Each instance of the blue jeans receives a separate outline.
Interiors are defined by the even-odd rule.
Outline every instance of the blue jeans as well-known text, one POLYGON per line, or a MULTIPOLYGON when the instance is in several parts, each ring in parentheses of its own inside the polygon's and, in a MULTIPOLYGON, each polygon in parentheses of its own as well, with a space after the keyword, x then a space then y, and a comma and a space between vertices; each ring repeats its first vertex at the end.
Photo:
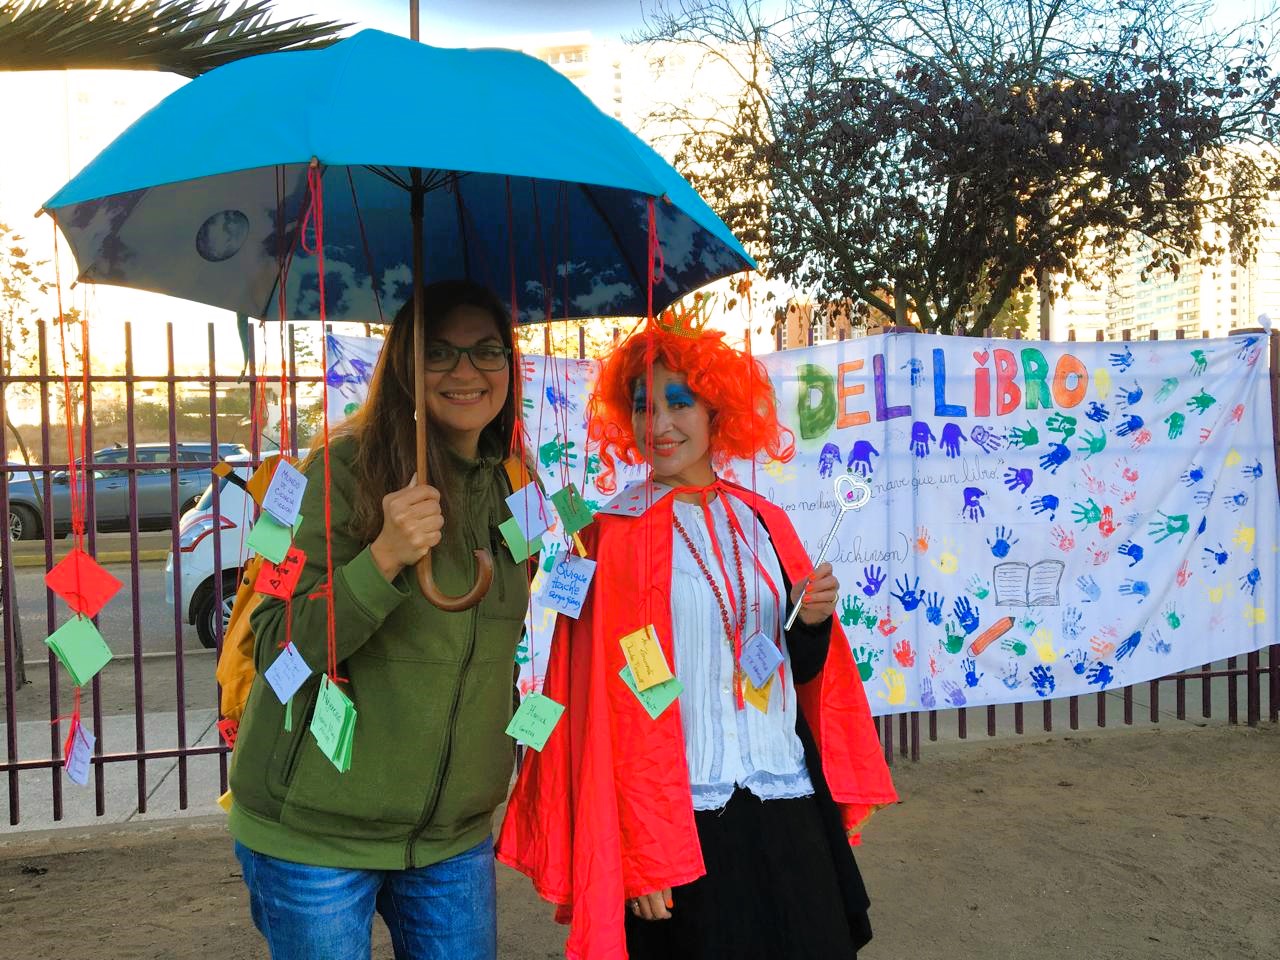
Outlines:
POLYGON ((374 910, 384 918, 390 931, 397 960, 496 960, 496 885, 492 838, 471 849, 440 863, 414 869, 384 871, 320 867, 290 862, 257 853, 236 842, 235 849, 250 896, 252 919, 268 943, 272 960, 370 960, 374 910))

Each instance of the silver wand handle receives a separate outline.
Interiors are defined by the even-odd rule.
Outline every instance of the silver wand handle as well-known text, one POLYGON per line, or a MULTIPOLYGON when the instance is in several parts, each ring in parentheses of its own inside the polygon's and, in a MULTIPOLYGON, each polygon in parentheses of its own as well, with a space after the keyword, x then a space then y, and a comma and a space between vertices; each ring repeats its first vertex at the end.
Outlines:
MULTIPOLYGON (((847 513, 862 508, 871 499, 871 485, 863 476, 847 474, 837 478, 834 485, 837 501, 838 511, 829 532, 821 546, 818 556, 814 563, 815 568, 824 562, 828 551, 835 538, 841 523, 847 513)), ((795 604, 784 625, 784 630, 790 630, 798 616, 802 605, 802 601, 795 604)))

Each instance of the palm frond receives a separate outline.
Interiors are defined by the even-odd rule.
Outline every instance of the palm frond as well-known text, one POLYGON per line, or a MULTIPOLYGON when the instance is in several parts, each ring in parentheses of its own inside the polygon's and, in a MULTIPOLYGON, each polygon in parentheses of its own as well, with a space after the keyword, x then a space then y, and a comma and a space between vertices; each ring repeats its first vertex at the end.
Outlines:
POLYGON ((272 23, 270 0, 202 0, 0 0, 0 70, 118 69, 159 70, 192 77, 240 58, 271 52, 323 47, 339 39, 339 32, 348 25, 333 21, 309 22, 299 17, 272 23))

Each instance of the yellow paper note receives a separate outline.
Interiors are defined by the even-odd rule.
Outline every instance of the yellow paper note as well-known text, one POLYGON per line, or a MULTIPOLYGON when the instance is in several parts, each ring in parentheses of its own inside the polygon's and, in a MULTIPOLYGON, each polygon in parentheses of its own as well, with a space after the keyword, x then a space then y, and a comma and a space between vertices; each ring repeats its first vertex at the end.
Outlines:
POLYGON ((217 801, 218 804, 225 812, 230 813, 233 799, 232 791, 229 789, 219 797, 217 801))
POLYGON ((637 689, 642 691, 673 678, 652 624, 641 629, 623 637, 620 642, 628 665, 631 669, 637 689))
POLYGON ((743 676, 743 695, 746 702, 763 713, 767 713, 774 677, 771 675, 762 688, 755 688, 748 677, 743 676))

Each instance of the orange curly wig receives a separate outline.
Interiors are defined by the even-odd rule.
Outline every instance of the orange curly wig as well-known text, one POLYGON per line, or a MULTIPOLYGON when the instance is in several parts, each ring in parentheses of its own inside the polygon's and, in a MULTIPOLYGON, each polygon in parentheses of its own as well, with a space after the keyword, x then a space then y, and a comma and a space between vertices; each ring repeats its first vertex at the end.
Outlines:
POLYGON ((644 462, 632 425, 634 388, 637 381, 647 376, 647 362, 660 363, 671 371, 684 374, 690 390, 706 403, 711 412, 710 444, 713 464, 719 467, 733 459, 752 459, 762 454, 771 460, 789 461, 795 454, 794 434, 778 420, 774 391, 763 363, 725 344, 722 331, 706 331, 696 337, 678 335, 652 324, 634 333, 602 362, 599 377, 588 407, 588 450, 597 451, 603 468, 597 484, 604 493, 616 489, 616 461, 634 465, 644 462))

